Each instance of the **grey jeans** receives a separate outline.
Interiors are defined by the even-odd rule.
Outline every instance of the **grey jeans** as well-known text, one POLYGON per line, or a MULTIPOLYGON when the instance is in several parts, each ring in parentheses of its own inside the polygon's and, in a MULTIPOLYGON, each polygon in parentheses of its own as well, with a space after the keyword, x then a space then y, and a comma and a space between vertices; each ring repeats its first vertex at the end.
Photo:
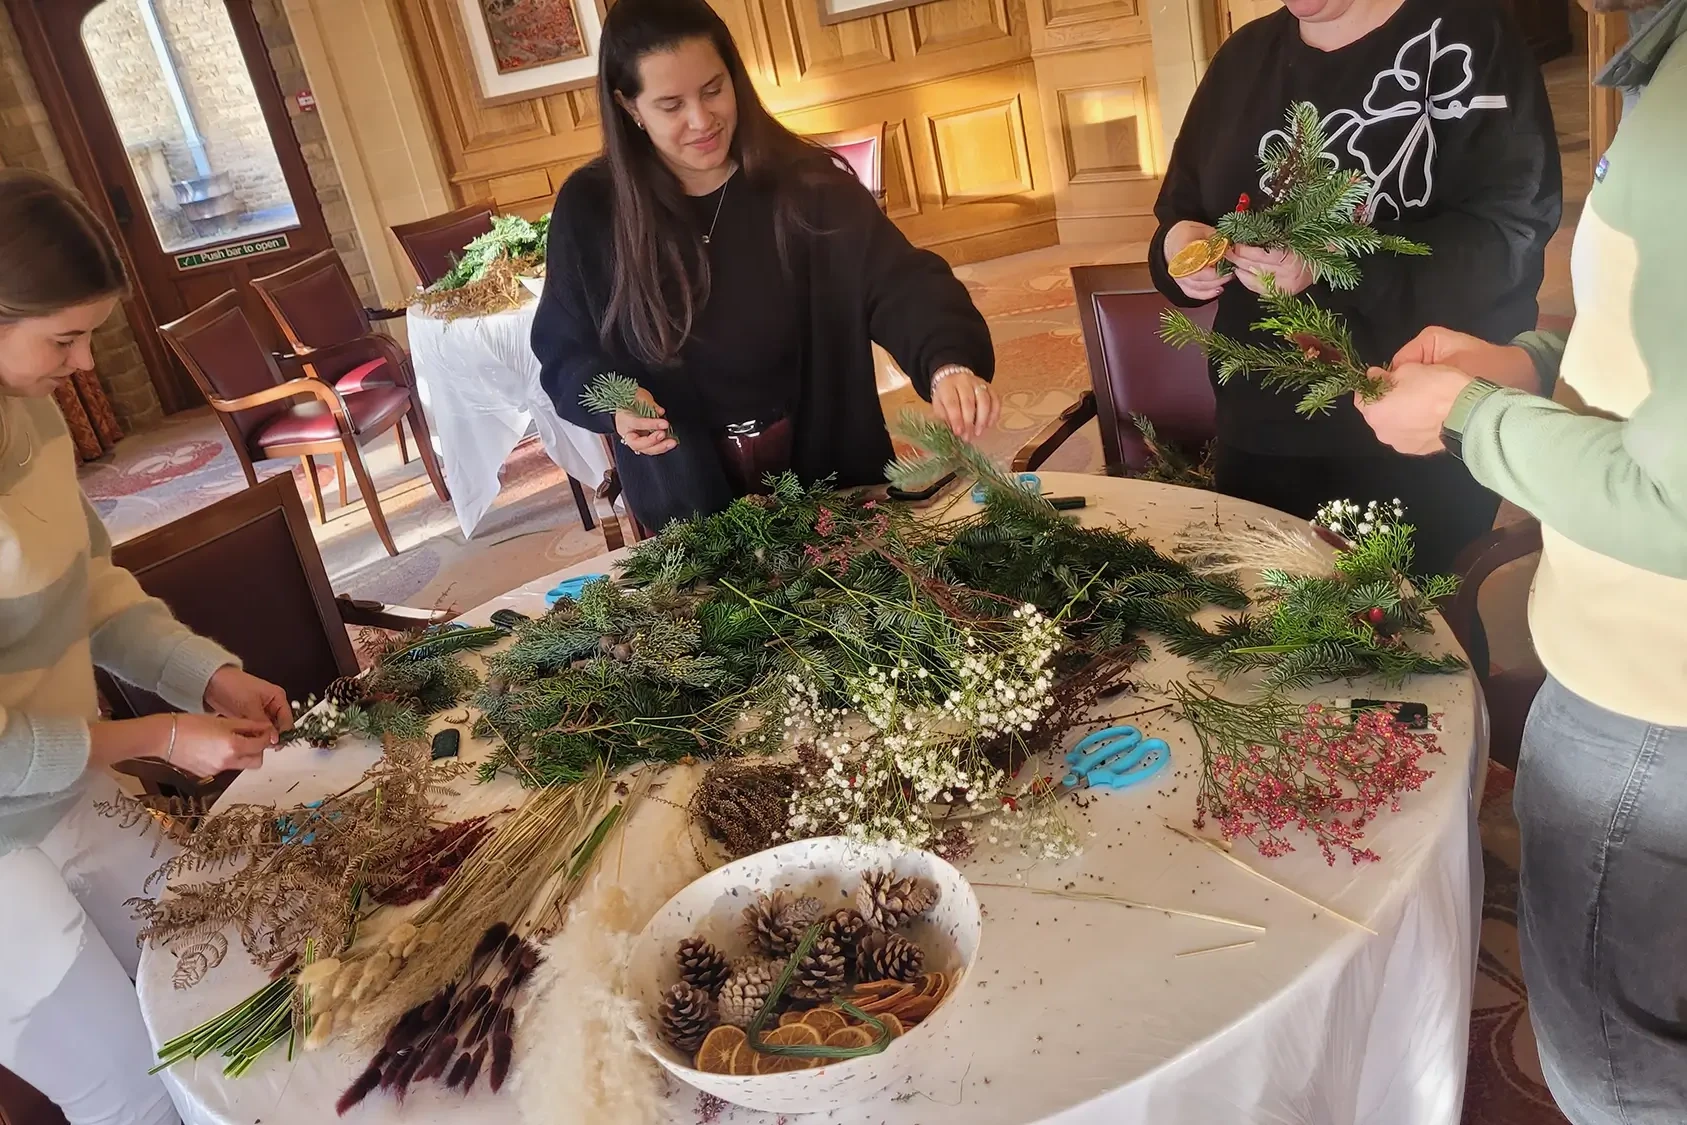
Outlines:
POLYGON ((1514 798, 1522 845, 1520 930, 1531 1017, 1548 1086, 1564 1115, 1575 1125, 1680 1125, 1687 1120, 1687 729, 1651 725, 1604 710, 1549 679, 1533 706, 1526 729, 1514 798))

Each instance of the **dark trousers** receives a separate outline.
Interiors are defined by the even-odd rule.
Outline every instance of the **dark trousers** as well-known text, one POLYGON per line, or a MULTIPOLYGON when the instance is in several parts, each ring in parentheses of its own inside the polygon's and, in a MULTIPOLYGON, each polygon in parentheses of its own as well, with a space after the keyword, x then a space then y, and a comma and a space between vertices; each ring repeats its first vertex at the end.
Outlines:
POLYGON ((1662 727, 1607 711, 1549 679, 1533 705, 1525 732, 1513 801, 1521 844, 1519 928, 1530 1015, 1546 1082, 1565 1117, 1575 1125, 1678 1125, 1687 1119, 1687 814, 1687 728, 1662 727))
MULTIPOLYGON (((1406 518, 1416 529, 1413 570, 1420 575, 1454 573, 1456 557, 1466 546, 1492 529, 1500 498, 1477 483, 1462 464, 1451 456, 1413 457, 1389 453, 1371 456, 1305 457, 1255 453, 1220 444, 1215 451, 1215 486, 1220 493, 1255 502, 1309 521, 1323 504, 1335 499, 1352 500, 1362 507, 1373 500, 1388 504, 1397 498, 1405 506, 1406 518)), ((1486 642, 1479 629, 1473 652, 1469 654, 1473 667, 1485 670, 1488 658, 1486 642)))

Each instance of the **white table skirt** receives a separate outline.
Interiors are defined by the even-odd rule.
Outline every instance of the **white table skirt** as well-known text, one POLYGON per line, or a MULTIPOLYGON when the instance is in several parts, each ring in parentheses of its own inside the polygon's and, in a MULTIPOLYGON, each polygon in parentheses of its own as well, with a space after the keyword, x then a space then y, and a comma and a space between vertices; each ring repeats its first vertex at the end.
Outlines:
MULTIPOLYGON (((976 857, 962 866, 974 881, 1089 890, 1254 923, 1264 934, 1158 912, 981 887, 986 916, 980 959, 934 1069, 871 1103, 828 1115, 824 1121, 868 1125, 1126 1125, 1456 1125, 1463 1091, 1480 881, 1473 814, 1474 778, 1485 761, 1486 722, 1472 676, 1419 677, 1393 694, 1366 682, 1321 688, 1321 698, 1386 695, 1425 703, 1442 716, 1441 754, 1425 761, 1435 776, 1372 826, 1370 841, 1383 860, 1357 868, 1341 859, 1332 867, 1308 844, 1281 860, 1264 860, 1245 843, 1234 854, 1283 885, 1274 886, 1166 828, 1190 827, 1199 773, 1193 733, 1161 712, 1139 722, 1173 746, 1173 765, 1152 788, 1095 794, 1077 822, 1088 833, 1083 854, 1062 864, 1031 865, 1016 857, 976 857), (1250 947, 1198 953, 1253 938, 1250 947)), ((302 1125, 331 1119, 333 1101, 358 1072, 360 1057, 333 1048, 289 1062, 276 1051, 242 1079, 226 1081, 213 1061, 177 1066, 168 1077, 187 1125, 302 1125)), ((1108 478, 1044 474, 1050 491, 1089 496, 1088 522, 1126 522, 1162 546, 1192 520, 1214 518, 1212 494, 1108 478)), ((139 981, 142 1008, 157 1041, 176 1035, 246 996, 264 980, 234 945, 226 963, 192 991, 171 990, 172 956, 146 951, 139 981)), ((373 747, 347 746, 327 754, 294 749, 235 782, 228 799, 301 801, 345 786, 375 758, 373 747)), ((520 1120, 514 1099, 481 1091, 466 1099, 429 1085, 400 1105, 373 1097, 355 1112, 360 1125, 513 1125, 520 1120)), ((1149 685, 1185 678, 1191 669, 1155 646, 1155 656, 1132 677, 1143 689, 1108 706, 1122 715, 1159 702, 1149 685)), ((610 559, 598 559, 501 597, 467 616, 477 622, 501 606, 540 612, 543 592, 560 576, 606 569, 610 559)), ((666 1121, 686 1125, 699 1121, 697 1094, 675 1084, 666 1121)), ((465 813, 505 800, 513 786, 465 788, 465 813)), ((1220 499, 1223 516, 1286 519, 1245 503, 1220 499)), ((776 1125, 772 1116, 727 1109, 722 1125, 776 1125)), ((1434 643, 1442 650, 1454 644, 1443 627, 1434 643)))
POLYGON ((556 464, 590 491, 601 481, 609 462, 600 436, 562 420, 540 384, 540 364, 531 351, 530 338, 537 301, 530 301, 513 311, 447 321, 423 315, 412 307, 407 316, 410 348, 419 390, 462 532, 470 538, 500 491, 499 472, 506 458, 531 427, 536 427, 546 452, 556 464))

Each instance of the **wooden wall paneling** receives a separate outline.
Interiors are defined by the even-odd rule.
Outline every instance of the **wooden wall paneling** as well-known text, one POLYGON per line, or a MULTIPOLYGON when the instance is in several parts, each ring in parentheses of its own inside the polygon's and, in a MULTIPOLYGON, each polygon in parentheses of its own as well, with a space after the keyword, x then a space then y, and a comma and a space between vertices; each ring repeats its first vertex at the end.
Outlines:
POLYGON ((1062 241, 1146 241, 1154 229, 1151 213, 1161 167, 1154 58, 1147 15, 1140 0, 1031 0, 1031 36, 1038 92, 1049 154, 1051 183, 1062 241))
MULTIPOLYGON (((774 112, 799 132, 814 133, 886 122, 886 209, 912 239, 960 261, 1053 243, 1056 236, 1043 108, 1030 59, 1031 40, 1025 0, 945 0, 830 26, 821 25, 814 0, 712 0, 735 35, 757 88, 774 112)), ((455 0, 396 0, 437 132, 446 173, 459 202, 488 200, 500 209, 535 216, 546 211, 565 176, 601 150, 601 112, 592 89, 574 89, 541 99, 489 108, 480 103, 455 0)), ((1100 0, 1111 11, 1134 11, 1139 0, 1100 0)), ((1033 3, 1080 4, 1098 0, 1029 0, 1033 3)))

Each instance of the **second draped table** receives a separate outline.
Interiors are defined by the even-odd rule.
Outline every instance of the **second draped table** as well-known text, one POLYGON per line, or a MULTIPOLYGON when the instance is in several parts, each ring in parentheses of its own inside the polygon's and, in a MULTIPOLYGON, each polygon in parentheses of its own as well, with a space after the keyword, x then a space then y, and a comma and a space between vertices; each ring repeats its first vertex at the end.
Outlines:
MULTIPOLYGON (((1424 759, 1434 777, 1369 828, 1380 863, 1327 865, 1309 840, 1283 859, 1265 860, 1243 842, 1234 854, 1278 883, 1267 882, 1168 828, 1190 829, 1200 771, 1193 732, 1160 712, 1126 720, 1171 743, 1173 763, 1149 784, 1122 792, 1092 791, 1072 813, 1085 851, 1069 861, 1033 865, 1016 856, 979 856, 959 866, 977 887, 986 914, 979 961, 928 1072, 868 1103, 814 1118, 832 1125, 1118 1125, 1129 1121, 1181 1125, 1457 1125, 1462 1097, 1480 882, 1473 812, 1474 780, 1485 765, 1486 719, 1471 675, 1419 677, 1392 691, 1373 683, 1324 685, 1314 697, 1384 696, 1423 702, 1441 716, 1441 754, 1424 759), (1034 894, 1018 886, 1095 892, 1252 923, 1260 932, 1162 912, 1034 894)), ((276 1049, 241 1079, 224 1079, 215 1060, 181 1064, 167 1074, 188 1125, 314 1125, 332 1119, 334 1101, 367 1060, 338 1043, 290 1062, 276 1049)), ((1182 528, 1198 520, 1297 522, 1247 503, 1171 486, 1050 472, 1042 477, 1051 493, 1089 497, 1084 522, 1130 526, 1165 550, 1182 528)), ((225 963, 192 990, 171 989, 172 955, 146 950, 137 987, 153 1039, 161 1043, 246 997, 265 980, 234 942, 225 963)), ((375 747, 348 742, 327 754, 293 747, 236 781, 224 801, 303 802, 346 787, 376 758, 375 747)), ((363 1125, 518 1125, 517 1100, 480 1090, 466 1099, 432 1085, 415 1090, 402 1105, 374 1097, 346 1117, 363 1125)), ((1151 640, 1154 655, 1131 676, 1139 690, 1109 703, 1109 714, 1126 715, 1161 702, 1153 686, 1189 677, 1192 668, 1151 640)), ((664 1111, 666 1124, 776 1125, 774 1116, 733 1109, 701 1117, 696 1091, 675 1084, 664 1111)), ((548 576, 464 615, 474 625, 502 607, 541 614, 544 592, 561 578, 610 568, 612 556, 548 576)), ((482 812, 520 793, 511 782, 463 786, 452 816, 482 812)), ((1455 645, 1444 625, 1430 643, 1440 652, 1455 645)), ((619 867, 635 879, 642 864, 628 855, 619 867)))
POLYGON ((412 306, 407 315, 410 349, 419 392, 435 441, 460 527, 468 539, 497 498, 500 488, 499 472, 509 454, 533 426, 551 460, 591 492, 607 472, 609 461, 601 436, 562 420, 540 384, 540 365, 529 344, 538 300, 529 300, 517 309, 485 316, 465 317, 450 321, 428 316, 412 306))

